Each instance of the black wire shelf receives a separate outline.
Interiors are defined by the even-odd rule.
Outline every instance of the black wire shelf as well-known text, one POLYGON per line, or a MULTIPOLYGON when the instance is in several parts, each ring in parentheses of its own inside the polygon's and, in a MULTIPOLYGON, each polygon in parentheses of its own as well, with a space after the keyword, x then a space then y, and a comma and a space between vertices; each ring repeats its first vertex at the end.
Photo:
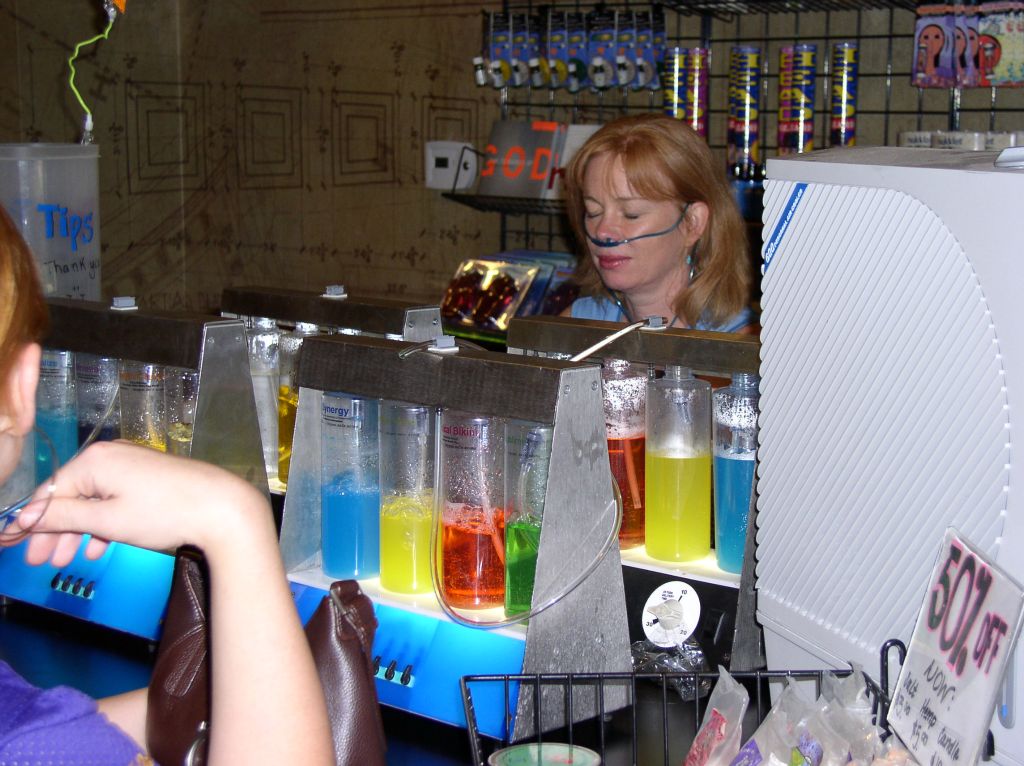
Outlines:
POLYGON ((559 215, 565 213, 565 204, 563 200, 557 199, 541 199, 497 196, 452 192, 445 192, 441 196, 453 201, 483 212, 497 212, 509 215, 559 215))

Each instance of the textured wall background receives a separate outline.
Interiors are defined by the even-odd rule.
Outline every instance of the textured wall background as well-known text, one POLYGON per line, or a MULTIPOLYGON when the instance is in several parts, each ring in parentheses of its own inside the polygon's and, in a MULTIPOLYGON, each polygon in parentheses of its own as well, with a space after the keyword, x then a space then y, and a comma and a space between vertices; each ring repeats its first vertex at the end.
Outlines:
MULTIPOLYGON (((131 0, 108 40, 85 50, 78 63, 77 83, 95 115, 100 150, 103 294, 134 294, 148 308, 215 308, 225 284, 270 284, 311 290, 338 281, 359 292, 436 302, 461 259, 499 250, 499 217, 457 205, 422 187, 423 144, 430 139, 467 140, 482 148, 499 111, 497 92, 474 86, 470 61, 481 45, 482 10, 499 8, 501 3, 472 0, 131 0)), ((77 141, 83 115, 67 84, 67 60, 75 43, 99 32, 104 22, 100 0, 0 0, 0 142, 77 141)), ((790 35, 831 40, 862 33, 862 71, 884 72, 890 32, 908 36, 914 23, 911 11, 876 11, 740 16, 714 21, 711 108, 724 110, 728 45, 763 40, 770 68, 776 65, 778 48, 790 35)), ((902 111, 886 122, 882 77, 861 81, 858 143, 894 143, 899 131, 919 127, 914 110, 924 107, 923 129, 946 128, 947 90, 919 92, 897 73, 888 109, 902 111)), ((536 106, 513 108, 513 116, 606 121, 621 111, 658 105, 646 95, 583 96, 578 103, 560 91, 546 107, 546 92, 532 97, 536 106)), ((696 44, 700 21, 670 13, 669 32, 686 45, 696 44)), ((908 72, 912 41, 901 39, 892 47, 896 71, 908 72)), ((766 146, 774 146, 774 85, 766 88, 766 146)), ((1024 129, 1020 110, 998 113, 996 128, 1024 129)), ((991 92, 979 88, 964 93, 964 106, 986 107, 991 92)), ((710 120, 712 146, 722 146, 726 134, 721 112, 710 120)), ((1024 90, 1001 90, 1000 105, 1024 108, 1024 90)), ((981 110, 964 116, 965 129, 988 129, 988 114, 981 110)), ((532 216, 528 225, 545 229, 553 222, 532 216)))
MULTIPOLYGON (((77 83, 94 115, 100 149, 103 293, 134 294, 149 308, 214 308, 226 284, 269 284, 306 289, 338 281, 358 291, 436 301, 461 258, 497 251, 498 220, 441 199, 440 193, 422 188, 422 146, 425 140, 456 139, 482 143, 498 110, 496 94, 473 86, 470 59, 481 43, 479 2, 414 3, 401 0, 303 0, 294 4, 262 0, 130 0, 108 39, 84 51, 77 63, 77 83)), ((76 42, 96 34, 105 22, 99 1, 0 0, 0 43, 7 52, 0 63, 0 141, 77 141, 83 116, 67 84, 67 60, 76 42)))

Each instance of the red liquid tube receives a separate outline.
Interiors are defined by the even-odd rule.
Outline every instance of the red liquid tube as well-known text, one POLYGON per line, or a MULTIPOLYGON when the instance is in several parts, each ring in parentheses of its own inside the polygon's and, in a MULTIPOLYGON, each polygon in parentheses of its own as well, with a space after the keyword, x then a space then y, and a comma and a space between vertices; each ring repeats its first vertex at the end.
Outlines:
POLYGON ((502 606, 504 602, 505 554, 504 530, 505 526, 504 497, 505 427, 504 420, 447 410, 442 414, 440 447, 442 508, 441 531, 441 580, 442 594, 450 606, 457 608, 476 609, 502 606))
POLYGON ((606 430, 611 473, 621 492, 623 507, 623 518, 619 535, 620 549, 639 547, 645 540, 645 412, 647 372, 622 359, 605 359, 602 373, 602 381, 606 430))

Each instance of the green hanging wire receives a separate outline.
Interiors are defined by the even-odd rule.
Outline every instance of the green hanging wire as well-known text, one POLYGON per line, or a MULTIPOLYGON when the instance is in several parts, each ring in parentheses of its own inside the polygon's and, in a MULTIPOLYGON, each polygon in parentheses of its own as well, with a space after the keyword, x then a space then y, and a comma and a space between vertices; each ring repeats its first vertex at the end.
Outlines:
POLYGON ((68 65, 70 70, 69 85, 78 102, 88 117, 91 117, 91 112, 82 97, 75 84, 76 69, 74 63, 79 55, 82 48, 95 43, 102 39, 108 39, 112 27, 116 16, 114 13, 108 13, 109 22, 103 32, 87 40, 80 42, 75 46, 73 54, 68 58, 68 65))

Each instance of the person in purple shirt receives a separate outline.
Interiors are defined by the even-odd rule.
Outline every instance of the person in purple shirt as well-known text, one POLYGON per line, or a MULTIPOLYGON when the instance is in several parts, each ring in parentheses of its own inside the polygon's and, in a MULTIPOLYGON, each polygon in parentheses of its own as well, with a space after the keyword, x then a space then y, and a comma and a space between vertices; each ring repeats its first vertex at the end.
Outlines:
POLYGON ((583 250, 576 276, 584 295, 562 313, 572 317, 632 322, 651 316, 663 316, 670 326, 724 332, 757 332, 750 306, 751 270, 746 229, 723 171, 703 139, 681 121, 660 114, 646 113, 615 119, 593 134, 573 157, 564 178, 568 219, 583 250))
MULTIPOLYGON (((265 497, 244 481, 212 465, 121 442, 97 442, 59 469, 51 480, 24 501, 0 503, 0 546, 29 538, 26 556, 30 564, 68 565, 87 534, 86 556, 97 559, 113 540, 156 550, 172 550, 187 543, 203 550, 210 569, 211 703, 208 764, 329 764, 334 762, 330 723, 316 668, 294 605, 279 552, 272 514, 265 497), (254 583, 259 583, 258 605, 250 598, 254 583)), ((0 763, 115 766, 152 763, 145 753, 146 689, 96 701, 68 687, 38 690, 0 661, 0 763)), ((41 351, 39 344, 47 325, 47 314, 31 253, 7 214, 0 207, 0 498, 10 493, 5 485, 14 471, 33 425, 41 351)))

